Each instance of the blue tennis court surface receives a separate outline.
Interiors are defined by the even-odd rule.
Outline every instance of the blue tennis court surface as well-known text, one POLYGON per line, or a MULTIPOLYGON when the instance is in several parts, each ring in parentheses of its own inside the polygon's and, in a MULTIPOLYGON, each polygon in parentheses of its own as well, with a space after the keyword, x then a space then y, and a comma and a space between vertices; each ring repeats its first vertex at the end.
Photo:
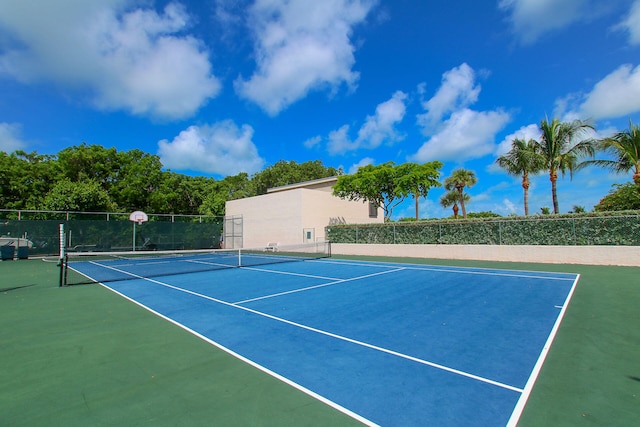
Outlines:
MULTIPOLYGON (((571 274, 495 270, 321 259, 317 260, 109 282, 108 287, 248 362, 368 424, 387 426, 435 425, 440 426, 503 426, 516 424, 579 277, 571 274)), ((98 262, 73 267, 90 276, 98 262)))

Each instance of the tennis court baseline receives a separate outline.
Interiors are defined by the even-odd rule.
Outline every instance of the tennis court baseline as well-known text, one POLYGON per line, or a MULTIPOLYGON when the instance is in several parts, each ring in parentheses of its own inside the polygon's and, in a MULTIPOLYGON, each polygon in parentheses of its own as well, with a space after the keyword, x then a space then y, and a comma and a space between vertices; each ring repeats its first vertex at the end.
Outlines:
POLYGON ((105 283, 110 289, 265 371, 320 399, 366 424, 390 426, 427 425, 453 426, 466 425, 497 426, 514 425, 520 414, 579 278, 574 274, 513 271, 348 261, 329 258, 316 260, 153 277, 145 277, 128 271, 128 261, 75 263, 73 268, 89 276, 101 268, 123 272, 131 279, 105 283))

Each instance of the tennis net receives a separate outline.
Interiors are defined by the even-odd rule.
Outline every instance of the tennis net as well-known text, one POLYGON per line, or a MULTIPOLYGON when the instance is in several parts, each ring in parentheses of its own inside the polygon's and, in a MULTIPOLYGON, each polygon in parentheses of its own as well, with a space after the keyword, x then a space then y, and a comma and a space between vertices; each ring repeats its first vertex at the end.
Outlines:
POLYGON ((66 286, 81 284, 100 283, 176 275, 231 268, 238 268, 325 258, 331 256, 330 242, 318 242, 306 244, 274 246, 246 249, 213 249, 201 250, 102 252, 68 252, 62 257, 61 268, 61 285, 66 286))

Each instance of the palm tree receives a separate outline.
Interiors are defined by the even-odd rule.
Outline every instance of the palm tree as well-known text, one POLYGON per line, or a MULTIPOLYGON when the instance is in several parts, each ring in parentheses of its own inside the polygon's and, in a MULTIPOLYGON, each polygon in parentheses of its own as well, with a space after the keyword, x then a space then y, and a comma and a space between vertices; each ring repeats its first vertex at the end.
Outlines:
POLYGON ((477 181, 476 175, 473 171, 464 169, 458 169, 453 171, 450 177, 446 178, 444 185, 445 189, 449 191, 455 190, 458 194, 458 199, 463 214, 463 218, 467 218, 465 203, 465 199, 469 201, 469 196, 464 197, 464 188, 473 186, 477 181))
MULTIPOLYGON (((459 196, 457 190, 451 190, 443 195, 440 199, 440 203, 442 207, 446 208, 452 206, 454 217, 456 219, 458 218, 459 206, 458 208, 459 196)), ((469 195, 465 193, 463 196, 466 202, 470 199, 469 195)))
POLYGON ((614 136, 597 141, 595 145, 597 149, 611 155, 615 159, 611 160, 591 160, 583 162, 583 164, 592 164, 606 168, 616 173, 626 173, 633 171, 633 180, 636 185, 640 185, 640 126, 634 125, 630 119, 629 124, 629 129, 616 133, 614 136))
POLYGON ((589 155, 593 156, 595 151, 594 146, 594 141, 590 140, 582 140, 576 142, 580 137, 590 130, 595 129, 592 125, 585 121, 579 120, 575 120, 571 122, 561 122, 555 118, 550 122, 546 119, 542 120, 540 124, 540 129, 542 133, 541 140, 537 143, 541 152, 545 159, 545 169, 549 170, 549 175, 551 183, 554 213, 558 215, 559 211, 557 196, 557 188, 558 170, 564 175, 568 170, 572 178, 573 171, 578 167, 578 161, 582 156, 589 155))
POLYGON ((525 216, 529 216, 528 195, 528 190, 530 186, 529 174, 537 174, 545 169, 545 158, 540 152, 538 144, 534 140, 530 139, 526 141, 523 139, 515 138, 512 142, 512 147, 510 151, 496 159, 496 163, 510 175, 518 176, 522 176, 522 185, 524 192, 524 208, 525 216))

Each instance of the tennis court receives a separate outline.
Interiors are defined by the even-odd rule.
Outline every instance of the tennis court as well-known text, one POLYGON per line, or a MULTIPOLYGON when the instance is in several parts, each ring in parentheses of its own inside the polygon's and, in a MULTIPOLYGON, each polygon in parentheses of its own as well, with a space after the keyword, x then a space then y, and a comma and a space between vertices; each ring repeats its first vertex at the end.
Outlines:
MULTIPOLYGON (((328 258, 260 265, 244 256, 244 267, 176 274, 151 273, 151 264, 162 268, 164 261, 144 259, 93 260, 74 263, 71 268, 100 282, 101 271, 122 276, 103 281, 107 287, 215 345, 366 424, 455 426, 460 425, 502 426, 516 423, 579 278, 577 274, 536 272, 339 260, 328 258)), ((196 264, 221 262, 218 257, 209 261, 198 260, 196 264)))

